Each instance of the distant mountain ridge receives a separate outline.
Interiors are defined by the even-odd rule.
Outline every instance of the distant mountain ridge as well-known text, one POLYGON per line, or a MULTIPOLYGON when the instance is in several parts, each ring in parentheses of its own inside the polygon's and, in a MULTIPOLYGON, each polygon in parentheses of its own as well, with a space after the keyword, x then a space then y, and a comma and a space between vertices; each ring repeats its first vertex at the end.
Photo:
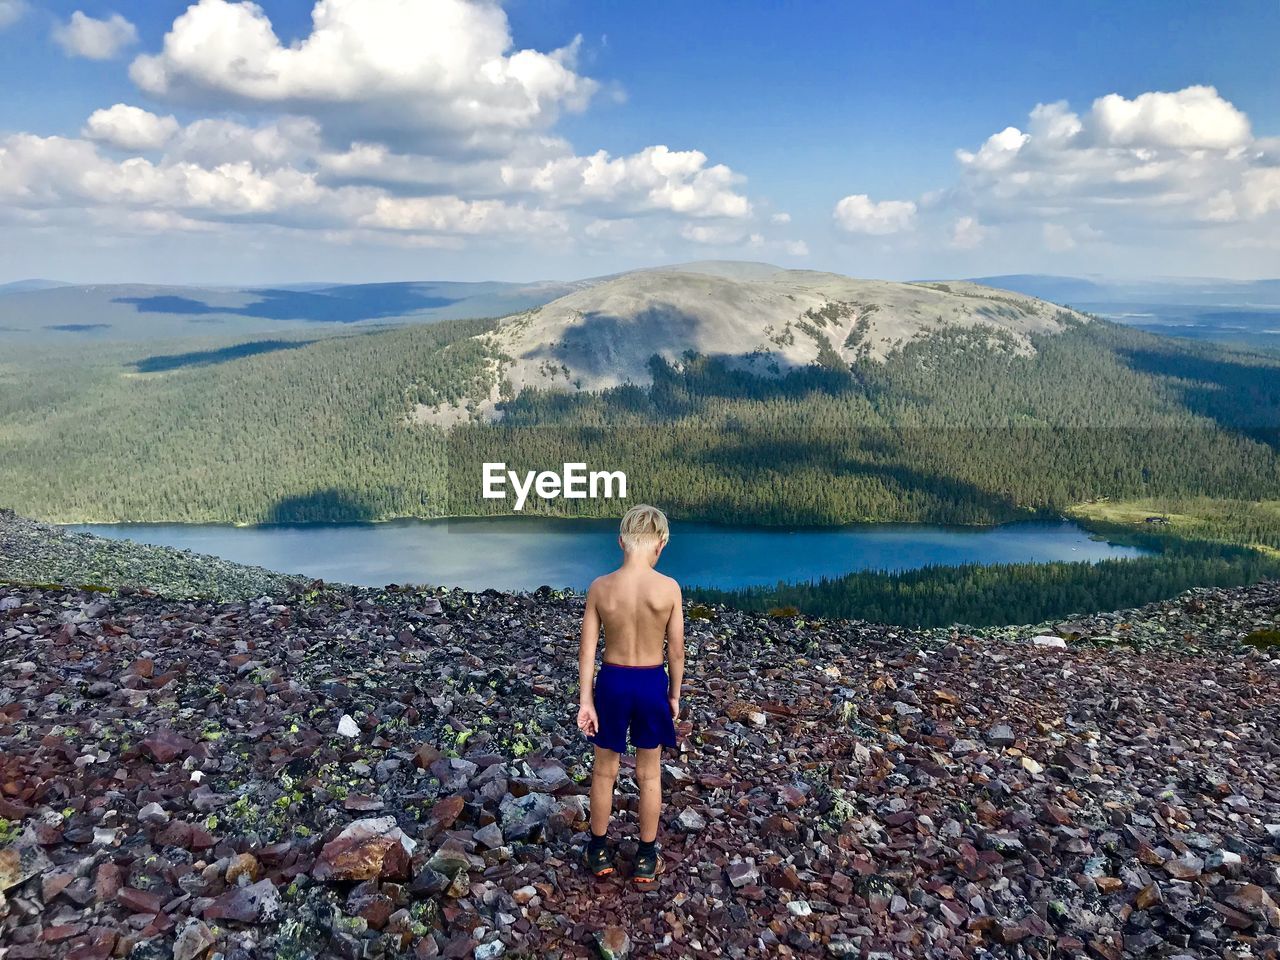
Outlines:
POLYGON ((592 281, 515 283, 495 281, 468 282, 438 281, 238 288, 136 284, 59 284, 43 281, 22 281, 0 288, 0 338, 72 342, 77 339, 135 340, 230 334, 254 335, 326 325, 373 323, 427 323, 471 317, 499 317, 529 309, 577 289, 592 281))
POLYGON ((1016 274, 973 278, 972 282, 1013 291, 1073 306, 1092 303, 1171 304, 1239 306, 1248 305, 1280 305, 1280 279, 1265 279, 1242 281, 1213 278, 1187 278, 1144 280, 1118 280, 1049 275, 1016 274))

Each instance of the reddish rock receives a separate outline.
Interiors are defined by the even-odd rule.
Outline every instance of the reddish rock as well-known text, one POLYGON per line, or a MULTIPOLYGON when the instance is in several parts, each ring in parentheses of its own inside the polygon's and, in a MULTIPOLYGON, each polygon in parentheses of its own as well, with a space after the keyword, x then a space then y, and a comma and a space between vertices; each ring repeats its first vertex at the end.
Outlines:
POLYGON ((87 929, 87 923, 72 923, 70 924, 63 924, 46 927, 41 933, 42 941, 52 943, 63 941, 79 935, 87 929))
POLYGON ((350 825, 336 838, 324 846, 311 874, 316 880, 366 880, 379 878, 397 880, 408 880, 410 875, 410 857, 413 844, 398 827, 394 817, 361 819, 350 825))
POLYGON ((441 759, 444 755, 438 748, 431 744, 424 744, 415 751, 413 759, 414 764, 420 769, 424 770, 428 769, 437 761, 441 759))
POLYGON ((116 864, 108 862, 100 865, 96 870, 94 883, 95 895, 99 902, 114 899, 121 886, 121 870, 116 864))
POLYGON ((1252 918, 1261 924, 1280 930, 1280 907, 1265 889, 1256 884, 1244 883, 1235 886, 1219 898, 1228 905, 1252 918))
POLYGON ((158 914, 161 910, 163 902, 159 896, 150 892, 126 886, 119 888, 115 894, 115 901, 134 913, 158 914))
POLYGON ((169 822, 156 833, 155 842, 160 845, 190 848, 194 832, 193 825, 183 821, 175 820, 169 822))
POLYGON ((189 753, 194 747, 193 743, 170 729, 160 729, 142 741, 141 745, 152 757, 156 762, 162 764, 171 762, 189 753))
POLYGON ((439 800, 432 806, 426 819, 423 827, 425 835, 429 838, 441 832, 452 828, 464 809, 465 801, 462 796, 454 795, 439 800))
POLYGON ((206 920, 232 920, 245 923, 269 922, 276 919, 281 912, 282 902, 279 892, 268 878, 256 883, 225 892, 203 910, 202 916, 206 920))

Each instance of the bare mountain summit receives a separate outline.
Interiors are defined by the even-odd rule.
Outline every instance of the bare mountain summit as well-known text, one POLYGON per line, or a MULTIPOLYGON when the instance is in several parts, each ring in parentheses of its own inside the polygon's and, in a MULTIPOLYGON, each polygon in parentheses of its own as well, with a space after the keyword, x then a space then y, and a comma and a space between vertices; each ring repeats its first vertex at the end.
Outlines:
POLYGON ((730 365, 771 377, 811 364, 846 365, 860 359, 881 360, 908 343, 947 331, 967 328, 995 347, 1023 354, 1033 353, 1031 334, 1060 332, 1072 323, 1088 321, 1084 315, 1032 297, 966 282, 908 283, 856 279, 829 273, 715 262, 627 273, 598 283, 502 321, 497 329, 479 337, 490 355, 488 392, 462 403, 418 407, 417 420, 446 426, 473 417, 496 419, 499 399, 529 387, 567 391, 597 391, 626 383, 649 384, 652 356, 678 366, 688 354, 724 358, 730 365))

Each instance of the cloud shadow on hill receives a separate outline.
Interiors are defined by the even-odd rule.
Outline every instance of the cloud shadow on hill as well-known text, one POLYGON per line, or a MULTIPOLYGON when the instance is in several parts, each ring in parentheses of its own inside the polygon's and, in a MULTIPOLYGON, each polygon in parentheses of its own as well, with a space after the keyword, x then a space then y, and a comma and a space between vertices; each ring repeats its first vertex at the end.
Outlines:
POLYGON ((167 294, 138 297, 122 297, 114 299, 115 303, 133 305, 138 313, 179 315, 196 318, 218 315, 242 316, 247 318, 290 321, 349 323, 402 316, 420 311, 446 307, 458 302, 458 298, 431 295, 427 285, 397 283, 364 285, 321 292, 268 289, 249 290, 244 293, 260 298, 254 302, 237 306, 217 304, 192 297, 167 294))
POLYGON ((155 355, 138 360, 131 365, 140 373, 152 373, 165 372, 187 367, 208 366, 272 352, 296 349, 317 342, 313 340, 290 341, 286 340, 262 340, 246 342, 218 349, 167 355, 155 355))
POLYGON ((1265 354, 1254 354, 1255 362, 1238 361, 1204 355, 1197 349, 1177 350, 1132 348, 1119 350, 1119 356, 1134 370, 1157 378, 1172 390, 1187 410, 1212 420, 1224 429, 1242 434, 1280 451, 1280 363, 1265 354))

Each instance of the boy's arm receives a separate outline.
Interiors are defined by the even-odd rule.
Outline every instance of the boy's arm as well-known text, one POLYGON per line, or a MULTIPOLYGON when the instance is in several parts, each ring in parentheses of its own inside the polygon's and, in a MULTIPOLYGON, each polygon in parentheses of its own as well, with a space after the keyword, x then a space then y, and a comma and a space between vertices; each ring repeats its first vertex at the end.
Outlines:
POLYGON ((595 660, 599 637, 600 623, 598 612, 595 606, 595 589, 594 584, 588 591, 581 629, 579 660, 579 709, 577 722, 580 729, 589 736, 593 736, 597 732, 598 722, 593 700, 593 686, 595 667, 595 660))
POLYGON ((678 719, 680 711, 680 695, 682 687, 685 661, 683 606, 681 589, 676 583, 674 603, 667 627, 667 654, 669 669, 669 699, 672 711, 673 719, 678 719))

